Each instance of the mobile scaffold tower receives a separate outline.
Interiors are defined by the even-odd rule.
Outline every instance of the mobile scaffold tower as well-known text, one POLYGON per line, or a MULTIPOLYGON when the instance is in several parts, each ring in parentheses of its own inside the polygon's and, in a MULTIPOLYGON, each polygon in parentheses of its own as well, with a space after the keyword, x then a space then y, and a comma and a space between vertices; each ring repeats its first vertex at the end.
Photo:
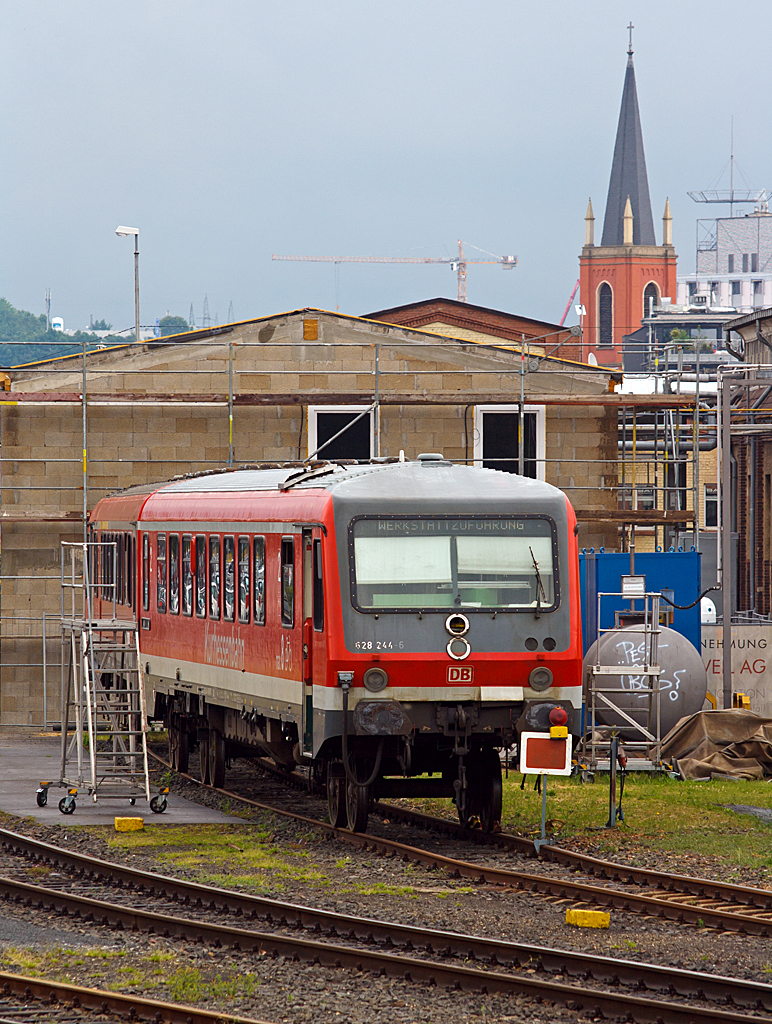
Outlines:
MULTIPOLYGON (((147 720, 144 691, 140 680, 137 622, 116 617, 116 592, 116 572, 106 572, 101 583, 101 607, 112 601, 111 617, 94 616, 95 594, 90 569, 98 564, 115 566, 117 551, 116 543, 63 542, 61 565, 61 627, 62 631, 61 688, 62 735, 60 785, 68 790, 59 803, 61 813, 74 813, 78 792, 85 790, 95 803, 100 799, 126 799, 133 805, 138 798, 148 800, 152 811, 160 812, 166 809, 166 790, 151 798, 147 754, 147 720)), ((37 801, 42 806, 47 800, 47 784, 41 784, 37 801)))

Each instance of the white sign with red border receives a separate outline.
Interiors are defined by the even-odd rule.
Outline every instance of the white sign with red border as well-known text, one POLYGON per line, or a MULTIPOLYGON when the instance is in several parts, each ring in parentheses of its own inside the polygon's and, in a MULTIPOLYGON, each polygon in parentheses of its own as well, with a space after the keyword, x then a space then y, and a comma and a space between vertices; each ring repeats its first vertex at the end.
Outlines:
POLYGON ((520 738, 520 760, 519 771, 524 774, 538 774, 567 776, 571 774, 572 738, 570 732, 567 737, 552 738, 548 732, 522 732, 520 738))

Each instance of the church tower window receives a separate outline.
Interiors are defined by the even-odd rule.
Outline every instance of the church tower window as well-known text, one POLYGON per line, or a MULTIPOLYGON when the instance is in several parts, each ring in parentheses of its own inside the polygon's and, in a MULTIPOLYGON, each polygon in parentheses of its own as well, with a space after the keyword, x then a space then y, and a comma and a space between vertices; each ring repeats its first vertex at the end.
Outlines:
POLYGON ((598 346, 611 347, 613 343, 613 295, 612 290, 609 284, 604 282, 600 287, 598 294, 598 321, 599 329, 598 346))
POLYGON ((659 293, 659 289, 655 283, 651 282, 645 287, 643 301, 643 315, 649 317, 652 305, 656 307, 660 304, 659 293))

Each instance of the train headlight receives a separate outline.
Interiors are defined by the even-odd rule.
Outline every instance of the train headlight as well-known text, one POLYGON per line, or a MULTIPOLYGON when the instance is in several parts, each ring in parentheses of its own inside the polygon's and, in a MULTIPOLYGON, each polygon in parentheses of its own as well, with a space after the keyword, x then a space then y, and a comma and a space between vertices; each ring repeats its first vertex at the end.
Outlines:
POLYGON ((388 674, 381 668, 373 667, 366 670, 363 677, 364 686, 371 692, 381 692, 388 684, 388 674))
POLYGON ((452 636, 463 637, 468 631, 470 627, 470 623, 468 619, 465 615, 458 613, 453 613, 446 618, 445 625, 446 631, 452 636))
POLYGON ((528 681, 530 688, 538 692, 548 689, 553 684, 553 676, 552 672, 549 668, 542 666, 538 666, 530 672, 528 681))
POLYGON ((446 649, 449 656, 455 660, 463 660, 467 658, 471 652, 471 648, 469 643, 465 637, 455 637, 447 643, 446 649))

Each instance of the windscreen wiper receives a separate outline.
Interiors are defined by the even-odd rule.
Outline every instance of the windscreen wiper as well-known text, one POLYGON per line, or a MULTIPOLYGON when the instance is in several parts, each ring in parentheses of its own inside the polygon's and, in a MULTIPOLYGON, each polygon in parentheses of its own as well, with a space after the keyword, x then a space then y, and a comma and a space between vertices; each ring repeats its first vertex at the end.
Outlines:
POLYGON ((540 594, 546 604, 546 596, 540 575, 538 562, 535 557, 531 546, 529 546, 529 552, 530 552, 534 568, 537 586, 536 591, 536 608, 535 617, 538 619, 541 613, 540 606, 540 594))

